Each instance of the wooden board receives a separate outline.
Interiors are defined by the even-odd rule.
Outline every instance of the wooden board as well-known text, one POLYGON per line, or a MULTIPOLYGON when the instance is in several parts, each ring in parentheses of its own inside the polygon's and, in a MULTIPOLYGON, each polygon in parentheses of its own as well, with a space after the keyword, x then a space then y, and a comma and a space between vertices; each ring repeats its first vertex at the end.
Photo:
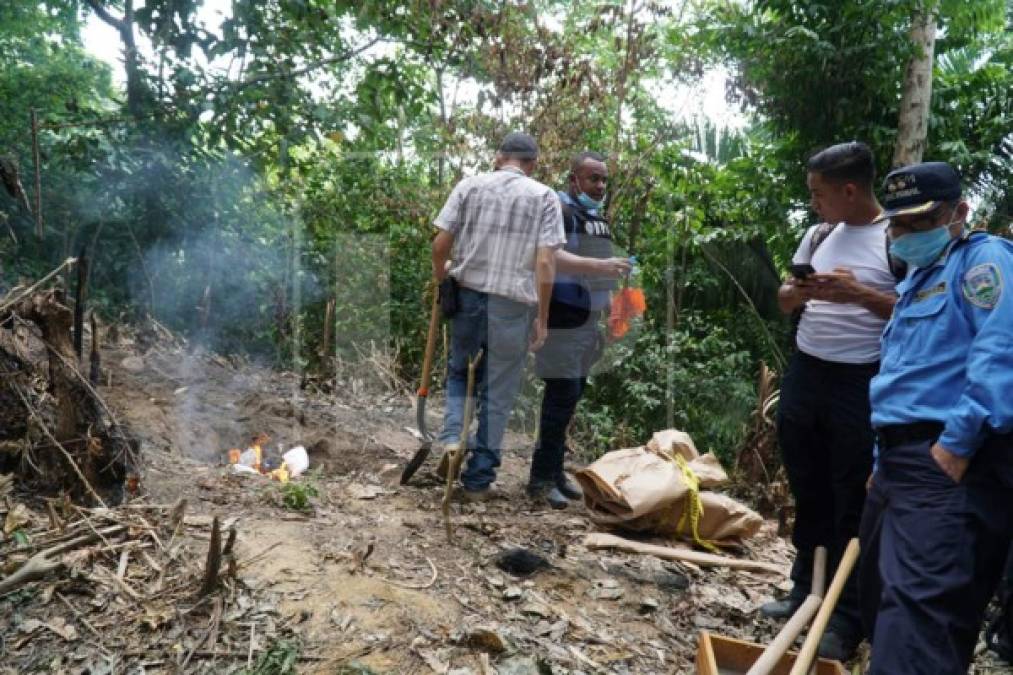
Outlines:
MULTIPOLYGON (((698 642, 697 662, 697 675, 743 675, 761 655, 765 646, 704 631, 701 631, 698 642)), ((819 659, 816 665, 816 675, 848 675, 839 662, 819 659)), ((772 675, 788 675, 794 663, 797 652, 789 652, 781 660, 772 672, 772 675)))

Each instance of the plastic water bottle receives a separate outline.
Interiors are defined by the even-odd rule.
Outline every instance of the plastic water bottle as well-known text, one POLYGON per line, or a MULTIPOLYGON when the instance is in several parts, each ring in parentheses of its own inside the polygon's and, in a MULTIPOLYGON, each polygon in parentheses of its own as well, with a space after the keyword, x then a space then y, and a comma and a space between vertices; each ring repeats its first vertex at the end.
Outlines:
POLYGON ((636 256, 630 256, 628 259, 631 265, 632 266, 628 276, 628 286, 640 286, 640 270, 636 256))

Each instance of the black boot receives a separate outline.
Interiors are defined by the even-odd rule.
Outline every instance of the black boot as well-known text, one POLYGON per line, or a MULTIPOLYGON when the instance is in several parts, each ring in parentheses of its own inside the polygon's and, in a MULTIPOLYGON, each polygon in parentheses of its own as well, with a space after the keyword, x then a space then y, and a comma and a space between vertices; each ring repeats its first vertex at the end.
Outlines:
POLYGON ((566 496, 562 493, 556 483, 552 481, 539 480, 529 482, 526 491, 529 497, 538 500, 543 499, 554 509, 564 509, 569 505, 569 501, 566 496))
POLYGON ((804 601, 805 596, 796 586, 784 599, 771 601, 760 606, 759 610, 761 614, 768 618, 780 620, 781 619, 786 619, 792 616, 804 601))
POLYGON ((820 640, 818 647, 818 657, 843 662, 850 660, 854 655, 862 639, 860 629, 857 625, 836 616, 832 616, 826 631, 820 640))
POLYGON ((556 486, 561 493, 568 499, 573 500, 579 500, 583 499, 583 492, 579 485, 575 482, 570 480, 565 473, 560 473, 556 480, 556 486))

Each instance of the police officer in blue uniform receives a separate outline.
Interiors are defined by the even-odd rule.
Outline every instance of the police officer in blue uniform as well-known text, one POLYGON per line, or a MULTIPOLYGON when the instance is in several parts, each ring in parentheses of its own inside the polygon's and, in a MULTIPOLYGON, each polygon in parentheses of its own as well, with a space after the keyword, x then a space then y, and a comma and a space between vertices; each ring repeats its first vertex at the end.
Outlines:
POLYGON ((533 454, 527 493, 535 499, 545 499, 552 508, 566 508, 570 499, 581 498, 580 488, 565 476, 563 469, 567 428, 586 386, 588 373, 600 355, 603 338, 599 326, 602 312, 610 305, 610 291, 615 288, 617 278, 629 272, 631 267, 626 258, 614 257, 611 228, 603 213, 608 174, 604 156, 588 151, 577 154, 571 162, 568 191, 558 193, 562 204, 566 244, 556 255, 557 274, 554 283, 548 321, 549 332, 545 345, 536 355, 536 371, 545 384, 541 407, 538 441, 533 454))
POLYGON ((932 162, 896 169, 885 178, 884 201, 893 255, 906 261, 912 270, 897 287, 899 298, 882 338, 881 370, 871 383, 872 422, 877 434, 878 463, 871 479, 861 530, 864 555, 860 584, 873 646, 869 674, 966 675, 987 606, 1000 578, 1013 529, 1013 290, 1006 287, 1013 279, 1013 242, 966 229, 967 203, 962 201, 959 174, 946 163, 932 162))

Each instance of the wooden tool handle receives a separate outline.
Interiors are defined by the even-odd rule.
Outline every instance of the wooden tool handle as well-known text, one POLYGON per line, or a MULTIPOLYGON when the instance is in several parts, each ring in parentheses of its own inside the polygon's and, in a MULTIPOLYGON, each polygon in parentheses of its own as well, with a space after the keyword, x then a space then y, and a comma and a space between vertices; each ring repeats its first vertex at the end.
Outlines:
POLYGON ((423 397, 428 396, 428 391, 431 380, 431 372, 437 334, 438 330, 440 309, 439 304, 439 295, 438 288, 434 287, 432 303, 423 363, 421 379, 421 383, 418 392, 418 396, 423 397))
POLYGON ((812 663, 815 659, 820 640, 825 630, 837 601, 858 558, 860 550, 858 538, 853 538, 849 543, 843 555, 823 603, 791 671, 789 675, 806 675, 812 663))
POLYGON ((814 565, 810 594, 783 627, 748 671, 746 675, 770 675, 798 636, 816 615, 821 605, 825 584, 826 562, 826 547, 820 546, 815 550, 814 565))

